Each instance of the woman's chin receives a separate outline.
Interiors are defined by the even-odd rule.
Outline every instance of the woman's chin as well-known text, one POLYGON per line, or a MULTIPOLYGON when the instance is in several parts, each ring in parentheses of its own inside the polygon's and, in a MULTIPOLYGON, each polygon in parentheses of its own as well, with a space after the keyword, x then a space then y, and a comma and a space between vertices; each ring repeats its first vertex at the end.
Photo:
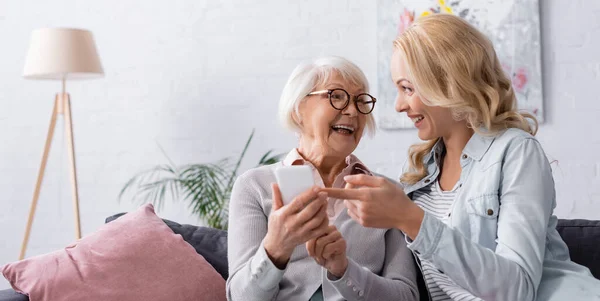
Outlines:
POLYGON ((432 140, 434 138, 429 131, 426 131, 422 129, 419 129, 418 131, 418 135, 419 139, 425 141, 432 140))

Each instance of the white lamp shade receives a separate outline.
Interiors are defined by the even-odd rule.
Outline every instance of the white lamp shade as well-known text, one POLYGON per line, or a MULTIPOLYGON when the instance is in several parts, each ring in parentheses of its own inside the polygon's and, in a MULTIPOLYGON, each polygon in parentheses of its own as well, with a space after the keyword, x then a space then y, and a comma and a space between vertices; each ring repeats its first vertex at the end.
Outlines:
POLYGON ((25 64, 23 76, 29 79, 86 79, 100 77, 104 74, 96 48, 94 40, 91 32, 86 30, 65 28, 42 28, 33 31, 25 64))

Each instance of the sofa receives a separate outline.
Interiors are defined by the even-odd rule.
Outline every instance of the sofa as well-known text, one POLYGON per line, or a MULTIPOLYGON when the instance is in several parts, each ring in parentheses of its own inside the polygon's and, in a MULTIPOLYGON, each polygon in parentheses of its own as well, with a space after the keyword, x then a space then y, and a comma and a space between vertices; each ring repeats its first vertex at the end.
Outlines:
MULTIPOLYGON (((600 279, 600 221, 577 219, 570 220, 559 220, 557 229, 562 237, 568 245, 571 257, 573 261, 588 267, 596 278, 600 279)), ((193 246, 196 251, 205 258, 224 279, 228 278, 227 255, 227 232, 225 231, 212 228, 189 225, 184 225, 168 220, 162 219, 176 234, 180 234, 186 242, 193 246)), ((11 289, 6 290, 0 290, 0 301, 26 301, 30 299, 27 296, 17 293, 11 289)), ((107 218, 105 222, 110 222, 125 213, 121 213, 107 218)))

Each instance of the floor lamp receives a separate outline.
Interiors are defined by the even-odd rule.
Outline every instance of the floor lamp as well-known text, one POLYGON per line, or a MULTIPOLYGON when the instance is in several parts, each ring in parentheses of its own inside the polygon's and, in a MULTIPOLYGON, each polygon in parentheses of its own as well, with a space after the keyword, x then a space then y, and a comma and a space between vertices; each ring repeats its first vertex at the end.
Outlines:
POLYGON ((46 166, 57 118, 62 115, 64 119, 64 125, 70 168, 71 189, 75 221, 75 233, 76 239, 81 239, 81 231, 79 215, 79 205, 75 156, 70 97, 65 88, 66 80, 89 79, 103 76, 104 74, 96 48, 92 33, 86 30, 65 28, 41 28, 33 31, 25 64, 23 77, 29 79, 46 79, 62 81, 62 93, 56 94, 44 149, 29 213, 19 259, 23 259, 25 255, 46 166))

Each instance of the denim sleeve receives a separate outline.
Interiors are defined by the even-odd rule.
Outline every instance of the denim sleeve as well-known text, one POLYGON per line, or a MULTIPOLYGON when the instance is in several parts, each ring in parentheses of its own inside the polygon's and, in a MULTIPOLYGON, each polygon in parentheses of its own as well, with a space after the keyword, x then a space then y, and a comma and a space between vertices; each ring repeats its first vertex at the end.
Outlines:
POLYGON ((327 277, 337 291, 347 300, 351 301, 374 300, 386 301, 387 300, 419 300, 419 295, 416 280, 416 268, 412 254, 404 242, 403 235, 399 230, 395 229, 387 230, 386 237, 386 249, 384 266, 381 275, 377 275, 366 268, 362 267, 350 258, 348 260, 348 266, 345 273, 341 278, 337 279, 328 272, 327 277))
POLYGON ((409 248, 420 254, 421 258, 431 261, 457 284, 484 300, 535 300, 537 290, 541 280, 546 234, 549 218, 554 207, 555 195, 554 185, 550 165, 538 141, 528 137, 507 148, 503 162, 500 189, 500 208, 498 218, 497 243, 496 251, 486 248, 472 241, 429 214, 425 214, 420 230, 415 240, 409 244, 409 248))

